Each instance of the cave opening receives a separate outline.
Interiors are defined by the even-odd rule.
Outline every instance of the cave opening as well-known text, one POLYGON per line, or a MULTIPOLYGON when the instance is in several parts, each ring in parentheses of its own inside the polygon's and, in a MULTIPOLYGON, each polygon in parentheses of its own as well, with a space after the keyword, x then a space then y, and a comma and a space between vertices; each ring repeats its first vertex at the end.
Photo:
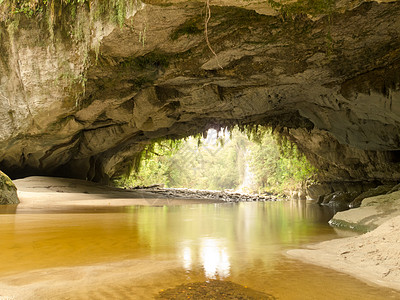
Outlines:
POLYGON ((210 128, 202 134, 193 135, 183 139, 163 139, 152 143, 143 150, 130 173, 121 177, 113 182, 118 186, 122 186, 127 188, 155 186, 170 188, 185 188, 203 190, 212 190, 260 194, 265 193, 270 193, 283 195, 292 190, 301 190, 315 178, 317 171, 295 145, 280 135, 273 133, 272 129, 264 126, 250 126, 240 129, 236 126, 230 128, 226 127, 210 128))

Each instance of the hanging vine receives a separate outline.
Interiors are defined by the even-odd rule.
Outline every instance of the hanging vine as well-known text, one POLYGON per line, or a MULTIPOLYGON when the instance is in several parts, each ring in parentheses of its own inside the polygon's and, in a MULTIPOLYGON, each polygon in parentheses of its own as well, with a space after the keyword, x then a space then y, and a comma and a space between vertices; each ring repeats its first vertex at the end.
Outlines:
POLYGON ((218 65, 222 70, 223 68, 220 63, 218 57, 216 53, 213 49, 209 41, 208 34, 208 24, 211 17, 211 11, 210 4, 210 0, 206 0, 206 5, 205 24, 205 36, 206 42, 208 47, 215 57, 218 65))

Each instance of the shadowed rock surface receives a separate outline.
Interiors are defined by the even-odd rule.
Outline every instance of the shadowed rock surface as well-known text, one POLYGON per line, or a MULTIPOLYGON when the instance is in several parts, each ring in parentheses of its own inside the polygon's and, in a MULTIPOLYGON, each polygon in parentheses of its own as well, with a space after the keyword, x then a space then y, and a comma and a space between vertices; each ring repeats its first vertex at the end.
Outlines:
POLYGON ((105 18, 94 18, 96 6, 78 5, 74 19, 70 18, 71 4, 62 8, 62 15, 55 14, 51 30, 45 17, 35 19, 20 15, 18 21, 2 21, 0 25, 0 157, 0 169, 14 178, 30 175, 58 175, 104 182, 128 172, 131 162, 147 142, 164 137, 178 138, 201 132, 212 126, 256 124, 268 125, 297 144, 319 171, 319 179, 324 182, 351 182, 396 181, 400 176, 400 17, 400 2, 333 1, 329 9, 303 6, 286 10, 272 7, 265 2, 233 0, 212 2, 212 14, 208 27, 208 38, 218 56, 218 61, 208 49, 204 36, 204 2, 150 0, 125 8, 125 21, 121 27, 105 18))
POLYGON ((354 199, 349 205, 350 208, 355 208, 360 206, 363 200, 363 199, 376 196, 381 195, 388 193, 394 192, 393 190, 392 192, 393 186, 391 185, 382 185, 375 188, 374 188, 362 193, 355 198, 354 199))

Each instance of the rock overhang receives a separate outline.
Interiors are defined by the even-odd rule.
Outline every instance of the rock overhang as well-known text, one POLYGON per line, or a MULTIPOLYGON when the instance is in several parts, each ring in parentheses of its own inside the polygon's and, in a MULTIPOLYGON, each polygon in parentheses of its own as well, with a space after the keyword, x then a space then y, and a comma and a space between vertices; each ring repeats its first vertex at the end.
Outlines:
POLYGON ((128 14, 123 27, 102 20, 90 21, 90 11, 83 7, 77 18, 89 18, 84 25, 92 30, 82 32, 82 39, 64 37, 55 30, 53 39, 38 41, 38 35, 48 36, 48 27, 25 18, 12 35, 8 24, 2 25, 1 86, 1 139, 0 168, 13 177, 29 175, 60 175, 99 181, 106 181, 127 171, 132 158, 151 140, 166 137, 183 137, 203 131, 212 125, 259 124, 271 126, 297 144, 317 168, 323 181, 354 180, 395 180, 399 178, 400 64, 400 3, 359 2, 357 7, 342 6, 317 17, 301 13, 286 16, 275 10, 261 13, 252 1, 249 10, 242 1, 212 2, 212 16, 208 25, 208 38, 218 57, 213 56, 204 39, 204 2, 160 1, 153 0, 137 7, 128 14))

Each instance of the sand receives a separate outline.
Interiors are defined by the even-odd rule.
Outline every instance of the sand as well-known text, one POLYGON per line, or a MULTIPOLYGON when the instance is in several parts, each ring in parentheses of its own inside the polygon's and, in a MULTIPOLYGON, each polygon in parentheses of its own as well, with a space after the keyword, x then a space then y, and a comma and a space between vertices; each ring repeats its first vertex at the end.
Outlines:
POLYGON ((101 185, 86 181, 74 179, 34 176, 16 180, 14 182, 18 190, 18 196, 21 202, 18 206, 18 211, 29 210, 42 210, 48 208, 55 209, 64 207, 107 206, 112 206, 116 207, 121 206, 144 205, 149 206, 178 205, 204 203, 214 203, 218 200, 198 199, 171 199, 142 191, 120 189, 101 185))
POLYGON ((84 266, 63 267, 34 270, 0 278, 0 299, 14 300, 37 299, 153 299, 160 289, 160 284, 164 284, 165 278, 172 277, 167 275, 173 271, 178 267, 176 261, 169 260, 138 259, 134 260, 128 260, 84 266))
POLYGON ((369 283, 394 289, 400 290, 400 216, 398 216, 384 223, 376 229, 368 233, 359 236, 328 241, 309 246, 308 249, 299 249, 286 251, 289 256, 317 265, 330 268, 340 272, 346 273, 358 278, 369 283))

